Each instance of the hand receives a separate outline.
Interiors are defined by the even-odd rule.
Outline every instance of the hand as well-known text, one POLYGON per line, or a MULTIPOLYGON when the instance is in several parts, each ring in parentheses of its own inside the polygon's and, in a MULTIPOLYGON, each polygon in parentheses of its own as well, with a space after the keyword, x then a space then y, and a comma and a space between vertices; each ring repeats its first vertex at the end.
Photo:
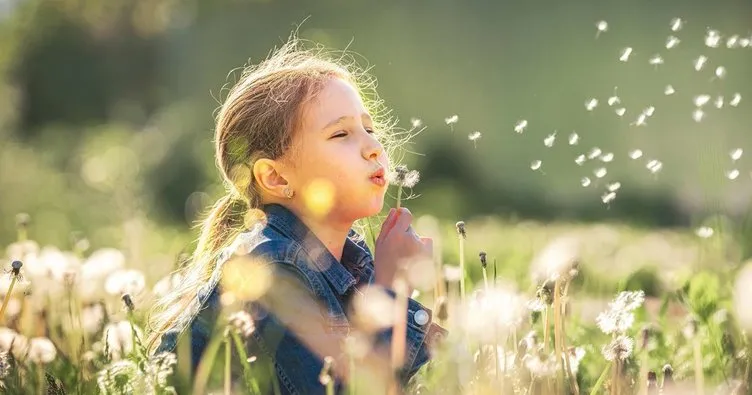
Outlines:
POLYGON ((395 277, 400 270, 416 260, 421 259, 430 259, 432 255, 432 239, 418 236, 411 226, 413 216, 407 208, 401 208, 396 210, 392 208, 383 224, 375 246, 375 283, 385 287, 391 288, 395 277))

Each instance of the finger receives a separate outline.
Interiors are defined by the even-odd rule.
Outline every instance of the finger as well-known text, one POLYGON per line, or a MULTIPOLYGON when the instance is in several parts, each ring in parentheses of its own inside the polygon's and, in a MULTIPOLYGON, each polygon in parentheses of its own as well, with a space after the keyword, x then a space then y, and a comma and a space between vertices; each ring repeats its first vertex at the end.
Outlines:
POLYGON ((403 232, 407 231, 412 221, 412 214, 408 209, 403 207, 398 210, 398 217, 395 224, 393 228, 395 231, 399 231, 403 232))
POLYGON ((382 224, 381 231, 380 229, 379 239, 385 236, 394 225, 395 222, 397 218, 396 211, 394 208, 391 208, 386 218, 382 224))
POLYGON ((433 250, 434 252, 433 245, 433 239, 429 237, 420 237, 421 242, 422 242, 424 247, 424 251, 431 257, 433 257, 433 250))

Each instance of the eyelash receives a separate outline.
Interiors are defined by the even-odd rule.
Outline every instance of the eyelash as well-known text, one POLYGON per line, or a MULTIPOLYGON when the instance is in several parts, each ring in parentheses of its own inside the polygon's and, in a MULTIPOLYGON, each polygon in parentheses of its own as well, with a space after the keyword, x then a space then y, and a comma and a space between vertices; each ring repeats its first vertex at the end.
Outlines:
MULTIPOLYGON (((336 138, 343 137, 347 136, 347 133, 343 131, 340 131, 343 133, 339 133, 332 136, 332 138, 336 138)), ((374 130, 370 128, 367 128, 365 129, 368 134, 374 134, 375 132, 374 130)))

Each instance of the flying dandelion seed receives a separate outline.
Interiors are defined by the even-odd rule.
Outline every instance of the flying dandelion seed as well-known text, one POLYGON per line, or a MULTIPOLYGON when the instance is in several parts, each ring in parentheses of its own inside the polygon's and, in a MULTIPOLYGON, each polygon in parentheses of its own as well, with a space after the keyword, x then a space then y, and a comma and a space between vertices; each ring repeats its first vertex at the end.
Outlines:
POLYGON ((584 177, 580 180, 580 185, 581 183, 582 187, 587 187, 592 184, 590 178, 586 177, 584 177))
POLYGON ((656 160, 650 160, 647 164, 646 166, 649 171, 654 174, 662 170, 663 165, 660 161, 656 160))
POLYGON ((602 178, 607 175, 607 169, 602 167, 600 168, 599 168, 594 171, 594 175, 598 178, 602 178))
POLYGON ((594 98, 592 98, 585 102, 585 106, 588 111, 592 111, 596 108, 598 104, 598 100, 594 98))
POLYGON ((705 45, 712 48, 716 48, 719 46, 721 39, 720 33, 719 32, 715 30, 709 29, 706 34, 705 39, 705 45))
POLYGON ((710 227, 706 226, 702 226, 702 227, 697 228, 695 232, 698 237, 703 238, 708 238, 714 235, 714 230, 710 227))
POLYGON ((535 160, 531 162, 530 168, 535 171, 541 168, 542 162, 541 160, 535 160))
POLYGON ((450 126, 457 123, 459 118, 456 114, 449 117, 445 118, 445 123, 450 126))
POLYGON ((680 39, 674 36, 669 36, 666 41, 665 47, 668 49, 670 49, 674 48, 680 43, 680 39))
POLYGON ((684 23, 682 19, 680 18, 673 18, 670 24, 671 28, 672 31, 676 32, 682 29, 684 23))
POLYGON ((694 103, 696 107, 701 107, 708 103, 711 99, 710 95, 704 94, 703 95, 699 95, 694 98, 694 103))
POLYGON ((675 93, 675 90, 673 86, 671 85, 667 85, 664 90, 664 94, 668 96, 669 95, 671 95, 675 93))
POLYGON ((601 161, 608 163, 612 161, 614 157, 614 154, 612 153, 607 153, 603 155, 600 158, 601 161))
POLYGON ((604 204, 608 204, 614 200, 616 196, 616 193, 614 192, 607 192, 601 196, 602 201, 604 204))
POLYGON ((568 140, 569 145, 577 145, 579 140, 579 138, 578 134, 573 132, 569 137, 568 140))
POLYGON ((733 180, 737 179, 740 173, 738 169, 733 169, 731 170, 726 172, 726 176, 729 180, 733 180))
POLYGON ((726 43, 726 47, 730 49, 735 48, 739 46, 739 38, 741 38, 737 35, 732 35, 727 39, 726 43))
POLYGON ((642 158, 643 153, 640 149, 636 149, 629 152, 629 157, 634 160, 639 159, 641 156, 642 158))
POLYGON ((554 132, 546 137, 544 140, 544 145, 547 147, 552 147, 554 144, 556 136, 556 132, 554 132))
POLYGON ((743 149, 741 148, 737 148, 733 150, 732 150, 729 155, 733 161, 737 161, 738 160, 742 157, 743 153, 743 149))
POLYGON ((715 71, 715 76, 720 79, 726 78, 725 77, 727 73, 726 70, 727 69, 723 66, 718 66, 715 71))
POLYGON ((627 47, 622 50, 619 60, 623 62, 627 62, 633 51, 634 50, 630 47, 627 47))
POLYGON ((646 125, 646 121, 648 116, 644 113, 641 113, 638 117, 634 124, 634 125, 638 126, 642 126, 646 125))
POLYGON ((598 32, 597 34, 599 34, 607 31, 608 29, 608 24, 605 20, 601 20, 596 23, 596 27, 598 32))
POLYGON ((739 47, 742 48, 746 48, 750 46, 751 40, 748 38, 743 38, 739 39, 739 47))
POLYGON ((626 113, 626 109, 622 107, 621 108, 617 108, 615 111, 616 114, 621 117, 626 113))
POLYGON ((474 131, 468 135, 468 138, 469 140, 474 142, 481 138, 481 132, 477 131, 474 131))
POLYGON ((615 192, 621 188, 621 184, 619 182, 615 182, 608 185, 607 186, 607 190, 610 192, 615 192))
POLYGON ((721 95, 720 95, 715 99, 714 104, 716 108, 720 109, 723 107, 724 103, 724 97, 721 95))
POLYGON ((575 163, 580 166, 583 165, 586 160, 586 158, 584 154, 580 154, 582 155, 577 156, 575 160, 575 163))
POLYGON ((413 128, 417 128, 421 127, 423 123, 421 119, 415 118, 411 118, 411 124, 413 128))
POLYGON ((700 109, 696 109, 693 113, 692 115, 693 119, 697 122, 701 122, 704 117, 704 111, 700 109))
POLYGON ((527 127, 528 125, 528 121, 526 120, 521 120, 517 122, 514 128, 515 132, 519 134, 523 133, 527 127))
POLYGON ((655 111, 655 107, 653 106, 649 106, 642 112, 648 117, 652 117, 655 111))
POLYGON ((588 159, 593 159, 601 155, 602 154, 602 150, 601 149, 597 147, 593 147, 589 152, 588 155, 588 159))
POLYGON ((739 105, 742 98, 740 93, 736 93, 731 97, 733 98, 729 101, 729 105, 736 107, 739 105))
POLYGON ((649 64, 652 65, 660 65, 664 63, 664 61, 662 57, 658 54, 654 55, 649 59, 649 64))
POLYGON ((617 96, 612 96, 608 98, 607 102, 609 106, 613 106, 616 104, 620 104, 621 102, 619 97, 617 96))
POLYGON ((694 69, 697 71, 701 71, 704 67, 708 59, 705 56, 701 55, 694 62, 694 69))

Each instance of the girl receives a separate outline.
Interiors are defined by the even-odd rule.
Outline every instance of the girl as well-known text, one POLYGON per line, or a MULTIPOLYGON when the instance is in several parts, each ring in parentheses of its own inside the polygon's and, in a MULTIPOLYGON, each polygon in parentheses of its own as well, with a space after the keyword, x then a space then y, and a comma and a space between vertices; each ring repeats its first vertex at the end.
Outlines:
POLYGON ((404 266, 431 254, 431 240, 417 236, 410 226, 412 217, 408 209, 390 210, 375 243, 375 260, 353 225, 358 221, 379 214, 383 207, 390 161, 383 144, 389 143, 388 123, 378 117, 380 101, 361 90, 375 87, 373 81, 361 81, 343 65, 325 59, 320 54, 301 49, 294 38, 262 63, 246 70, 221 107, 216 124, 216 158, 229 193, 218 201, 206 220, 196 250, 179 286, 158 303, 150 319, 150 350, 173 351, 179 335, 190 326, 192 363, 195 371, 210 338, 223 303, 233 298, 241 298, 253 322, 246 324, 248 354, 271 360, 281 394, 313 394, 325 392, 319 378, 325 359, 331 367, 336 390, 341 392, 349 380, 349 357, 342 346, 349 333, 368 334, 368 351, 362 365, 377 373, 389 361, 399 361, 388 376, 404 384, 429 358, 429 343, 445 332, 431 321, 431 311, 409 298, 402 315, 381 327, 365 326, 353 313, 356 307, 382 300, 396 300, 392 282, 404 266), (233 291, 229 299, 221 288, 230 280, 235 284, 252 284, 252 293, 233 291), (222 276, 233 265, 232 278, 222 276))

